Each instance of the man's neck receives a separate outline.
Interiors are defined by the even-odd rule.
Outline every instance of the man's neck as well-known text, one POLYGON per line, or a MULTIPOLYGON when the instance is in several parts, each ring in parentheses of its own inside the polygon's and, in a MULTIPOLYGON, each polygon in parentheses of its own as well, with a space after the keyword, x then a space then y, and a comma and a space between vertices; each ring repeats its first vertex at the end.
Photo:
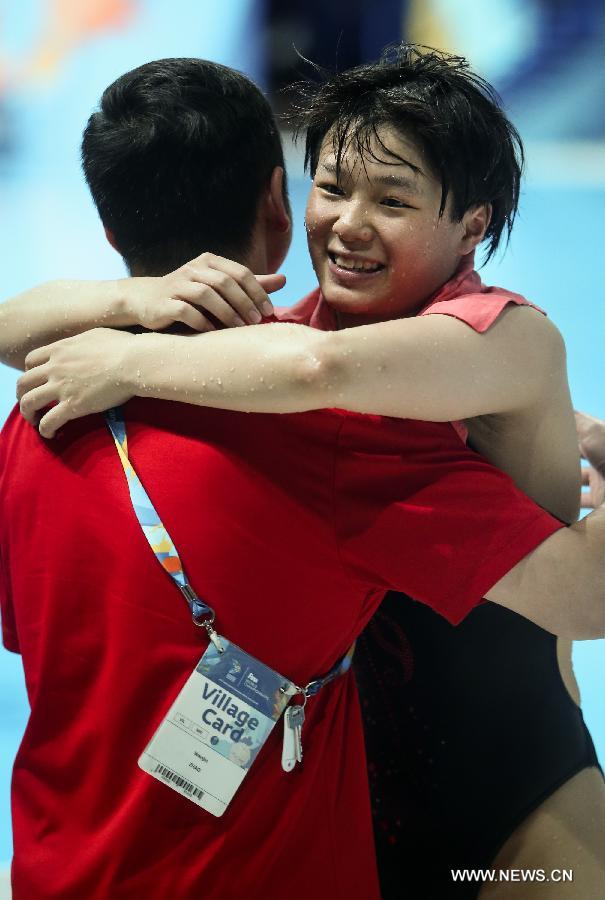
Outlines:
MULTIPOLYGON (((232 251, 224 251, 226 252, 215 251, 215 255, 222 256, 247 267, 255 274, 267 274, 267 270, 266 253, 261 251, 263 250, 240 255, 234 255, 232 251)), ((157 277, 170 274, 173 270, 148 272, 144 266, 129 266, 126 264, 130 277, 157 277)), ((200 250, 200 255, 204 251, 200 250)))
POLYGON ((236 260, 248 268, 253 274, 268 274, 269 270, 265 245, 260 245, 252 248, 243 258, 236 260))

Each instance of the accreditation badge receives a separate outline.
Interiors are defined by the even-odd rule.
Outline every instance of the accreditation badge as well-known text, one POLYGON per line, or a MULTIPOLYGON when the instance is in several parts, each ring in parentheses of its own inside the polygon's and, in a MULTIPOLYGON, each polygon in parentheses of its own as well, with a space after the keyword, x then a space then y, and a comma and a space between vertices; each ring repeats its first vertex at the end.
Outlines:
POLYGON ((291 698, 299 689, 290 681, 221 636, 222 653, 211 642, 139 760, 139 765, 143 770, 215 816, 222 815, 291 698))

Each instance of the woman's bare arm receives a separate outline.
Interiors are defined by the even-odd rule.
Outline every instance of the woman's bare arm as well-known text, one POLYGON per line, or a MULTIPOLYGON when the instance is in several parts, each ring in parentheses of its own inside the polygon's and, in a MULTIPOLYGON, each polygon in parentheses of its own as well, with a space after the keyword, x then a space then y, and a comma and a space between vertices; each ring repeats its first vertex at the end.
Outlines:
MULTIPOLYGON (((185 338, 150 334, 134 335, 96 330, 31 354, 36 367, 26 374, 23 380, 34 400, 22 399, 27 413, 46 405, 52 396, 60 405, 46 413, 45 434, 51 434, 65 420, 122 402, 135 393, 232 409, 255 409, 266 412, 289 412, 331 405, 339 400, 357 408, 373 402, 364 391, 359 401, 338 375, 338 362, 330 371, 322 346, 334 336, 296 325, 278 324, 185 338), (100 396, 95 383, 100 372, 107 374, 105 394, 100 396), (233 355, 234 337, 239 355, 233 355), (94 375, 89 375, 92 361, 94 375), (121 373, 116 387, 116 373, 121 373)), ((521 614, 554 633, 572 639, 596 638, 605 635, 605 510, 600 509, 581 521, 549 538, 488 591, 487 598, 521 614)), ((464 400, 459 410, 447 407, 447 418, 465 414, 464 400)), ((380 373, 380 363, 373 359, 371 365, 380 373)), ((363 337, 362 328, 352 330, 363 337)))
POLYGON ((60 339, 70 337, 97 327, 123 328, 138 326, 152 330, 162 330, 174 324, 182 324, 197 332, 213 331, 215 322, 228 326, 256 323, 274 311, 267 292, 279 290, 286 281, 282 275, 254 275, 244 265, 206 253, 166 276, 127 278, 111 281, 55 281, 46 283, 23 293, 0 305, 0 362, 23 369, 28 352, 60 339))
MULTIPOLYGON (((272 325, 203 339, 146 336, 136 343, 102 330, 30 355, 30 366, 46 363, 20 384, 20 395, 36 388, 23 399, 22 410, 33 421, 44 406, 57 401, 58 406, 41 420, 41 433, 49 437, 67 419, 99 410, 136 394, 246 411, 293 412, 333 405, 360 412, 437 420, 472 418, 471 437, 482 454, 513 476, 518 485, 565 522, 575 520, 578 511, 579 464, 565 370, 563 341, 552 324, 533 309, 516 307, 507 309, 487 333, 479 334, 465 324, 447 316, 412 318, 327 333, 299 326, 272 325), (61 371, 70 373, 62 384, 61 371)), ((238 278, 247 302, 257 281, 249 271, 235 263, 207 254, 164 279, 133 279, 125 282, 126 297, 113 305, 114 324, 122 324, 115 315, 126 307, 131 318, 150 327, 162 327, 170 322, 157 316, 166 301, 176 306, 171 315, 203 316, 189 301, 202 305, 203 278, 223 292, 238 278)), ((224 324, 233 324, 235 299, 225 305, 224 324)), ((93 300, 101 289, 91 283, 86 289, 93 300)), ((85 309, 103 309, 102 295, 85 309)), ((85 316, 77 325, 88 326, 85 316)))
POLYGON ((102 282, 84 281, 54 281, 43 284, 25 292, 0 305, 0 362, 23 370, 25 357, 31 350, 57 340, 78 334, 89 329, 101 326, 112 327, 126 327, 136 323, 127 316, 127 299, 124 280, 102 282))
POLYGON ((565 378, 565 355, 563 343, 555 327, 539 313, 524 308, 504 313, 486 334, 478 334, 459 320, 439 315, 399 320, 326 333, 305 326, 278 323, 191 336, 117 334, 102 328, 31 352, 27 361, 30 371, 19 381, 24 413, 30 417, 53 401, 59 404, 43 420, 42 433, 50 436, 63 421, 101 409, 134 395, 179 400, 200 405, 252 412, 294 412, 330 407, 397 417, 442 421, 478 416, 488 413, 508 413, 535 404, 565 378))

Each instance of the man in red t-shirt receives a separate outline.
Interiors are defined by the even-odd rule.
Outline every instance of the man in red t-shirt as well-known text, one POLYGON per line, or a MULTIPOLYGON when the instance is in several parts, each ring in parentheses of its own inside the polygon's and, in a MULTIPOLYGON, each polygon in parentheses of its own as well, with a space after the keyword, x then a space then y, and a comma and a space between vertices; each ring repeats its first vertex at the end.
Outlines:
MULTIPOLYGON (((55 443, 47 443, 14 411, 1 435, 1 599, 4 643, 23 657, 31 714, 14 767, 14 898, 209 898, 378 898, 359 711, 350 672, 330 684, 307 703, 304 765, 287 774, 280 769, 281 731, 276 727, 223 817, 215 819, 137 768, 137 759, 207 645, 180 596, 153 557, 130 504, 121 464, 107 427, 100 417, 71 423, 55 443)), ((130 457, 179 550, 193 587, 216 609, 219 631, 265 663, 302 685, 329 670, 362 630, 387 588, 402 589, 457 623, 507 571, 561 526, 517 491, 510 480, 463 446, 451 425, 382 419, 334 410, 283 416, 249 415, 135 399, 126 408, 130 457)), ((271 132, 269 107, 247 80, 219 66, 175 59, 142 67, 110 86, 88 128, 88 151, 96 134, 97 169, 89 160, 88 176, 108 231, 134 274, 158 274, 191 257, 192 241, 246 262, 254 271, 273 271, 280 263, 290 237, 281 179, 279 140, 271 132), (179 153, 179 179, 188 175, 189 219, 167 188, 175 166, 170 154, 179 153), (214 153, 225 169, 215 181, 200 163, 214 153), (256 193, 242 197, 241 171, 257 173, 256 193), (116 181, 113 198, 100 191, 101 168, 116 181), (106 141, 111 126, 130 138, 122 144, 106 141), (108 153, 123 153, 123 167, 108 167, 108 153), (217 213, 209 232, 203 206, 217 213), (233 207, 243 232, 232 236, 233 207)))

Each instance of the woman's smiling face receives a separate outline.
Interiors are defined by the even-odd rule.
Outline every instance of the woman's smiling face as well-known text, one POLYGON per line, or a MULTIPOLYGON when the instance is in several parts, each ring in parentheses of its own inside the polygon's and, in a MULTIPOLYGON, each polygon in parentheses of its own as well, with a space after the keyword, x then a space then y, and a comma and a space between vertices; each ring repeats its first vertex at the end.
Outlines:
POLYGON ((310 254, 325 299, 336 312, 360 317, 358 323, 414 315, 437 289, 454 274, 462 256, 476 247, 479 239, 468 237, 468 218, 477 215, 470 210, 461 221, 453 221, 450 214, 450 197, 440 217, 442 186, 430 168, 423 152, 416 143, 388 126, 377 128, 377 136, 371 139, 367 152, 361 157, 353 141, 343 154, 338 179, 332 133, 327 134, 322 146, 307 206, 306 221, 310 254))

